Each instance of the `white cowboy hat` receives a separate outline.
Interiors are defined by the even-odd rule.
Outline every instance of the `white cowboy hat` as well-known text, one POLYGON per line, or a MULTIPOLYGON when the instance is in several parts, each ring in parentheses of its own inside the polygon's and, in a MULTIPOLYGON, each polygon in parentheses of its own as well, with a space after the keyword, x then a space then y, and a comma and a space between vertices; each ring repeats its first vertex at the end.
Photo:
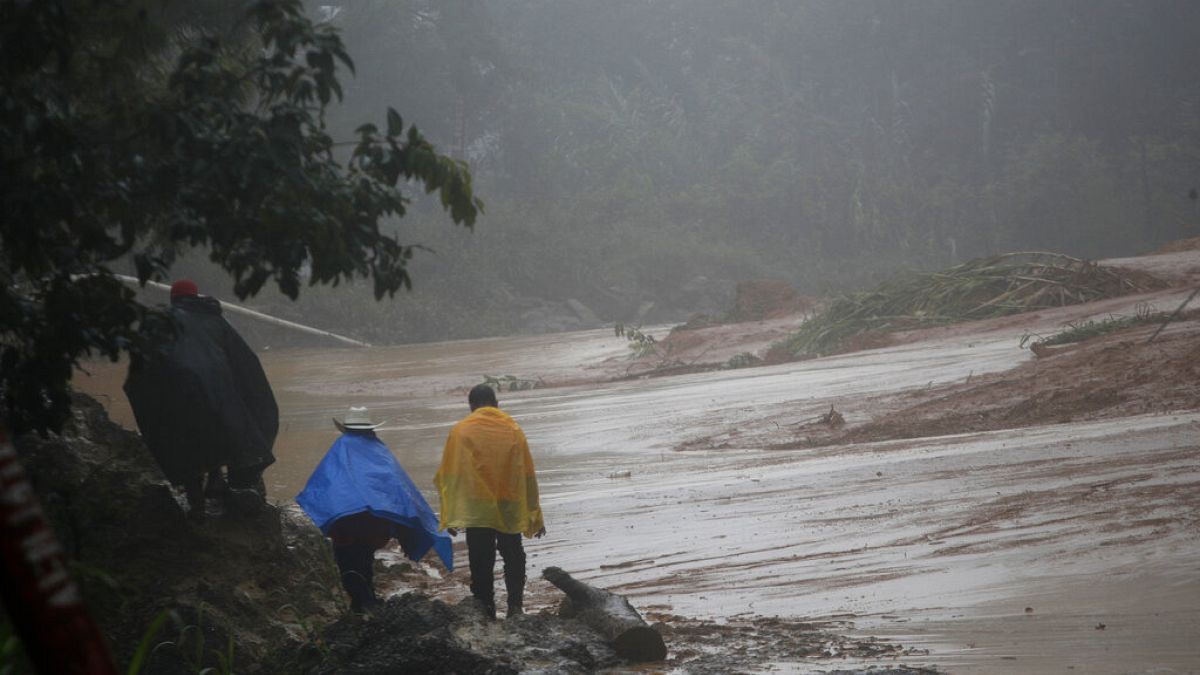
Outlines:
POLYGON ((345 416, 344 420, 333 419, 334 424, 340 432, 348 429, 355 430, 375 430, 386 422, 373 422, 367 407, 351 406, 345 416))

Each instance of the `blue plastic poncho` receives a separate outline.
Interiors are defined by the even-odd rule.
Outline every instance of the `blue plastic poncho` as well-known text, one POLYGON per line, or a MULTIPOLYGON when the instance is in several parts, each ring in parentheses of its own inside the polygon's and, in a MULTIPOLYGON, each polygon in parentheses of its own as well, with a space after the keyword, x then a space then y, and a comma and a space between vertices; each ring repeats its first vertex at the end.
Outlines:
POLYGON ((316 468, 296 501, 323 533, 328 534, 329 527, 340 518, 365 511, 403 526, 394 533, 410 560, 420 560, 432 547, 448 570, 453 570, 452 541, 447 535, 438 533, 438 519, 410 478, 383 442, 372 434, 344 433, 331 447, 316 468))

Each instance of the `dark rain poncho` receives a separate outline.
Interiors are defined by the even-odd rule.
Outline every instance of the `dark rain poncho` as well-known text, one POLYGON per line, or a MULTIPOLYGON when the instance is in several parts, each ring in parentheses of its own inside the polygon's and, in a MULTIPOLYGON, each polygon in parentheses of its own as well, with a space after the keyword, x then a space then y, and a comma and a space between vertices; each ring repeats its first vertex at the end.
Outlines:
POLYGON ((169 481, 178 484, 205 471, 223 465, 233 468, 264 468, 274 462, 272 448, 278 428, 278 408, 262 366, 253 351, 222 316, 219 302, 211 297, 187 296, 174 299, 170 312, 177 324, 176 338, 153 353, 134 361, 124 386, 142 436, 169 481))
POLYGON ((438 533, 438 519, 410 478, 383 442, 372 433, 345 433, 335 441, 315 470, 296 500, 321 531, 328 535, 332 525, 341 518, 365 512, 400 525, 393 533, 410 559, 419 560, 433 547, 447 569, 453 570, 452 542, 448 536, 438 533))

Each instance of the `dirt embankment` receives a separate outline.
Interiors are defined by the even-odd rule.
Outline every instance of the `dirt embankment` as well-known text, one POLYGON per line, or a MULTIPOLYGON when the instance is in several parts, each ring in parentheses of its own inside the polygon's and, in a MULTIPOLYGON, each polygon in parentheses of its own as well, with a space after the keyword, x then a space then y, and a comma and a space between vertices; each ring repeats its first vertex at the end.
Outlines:
POLYGON ((883 409, 865 424, 850 428, 818 423, 804 428, 801 439, 775 445, 780 449, 924 437, 1091 420, 1200 408, 1200 311, 1193 311, 1172 324, 1152 342, 1148 341, 1158 325, 1145 325, 1043 350, 1042 354, 1010 371, 973 378, 966 382, 907 392, 891 402, 879 402, 883 409))
POLYGON ((769 354, 771 346, 794 332, 819 305, 817 299, 801 294, 784 281, 763 280, 744 282, 737 285, 733 306, 723 316, 695 315, 686 323, 675 327, 638 358, 610 359, 601 366, 601 371, 611 378, 622 379, 651 376, 655 377, 750 366, 779 360, 769 354))
MULTIPOLYGON (((875 402, 870 422, 855 427, 809 424, 795 440, 772 445, 779 448, 804 447, 924 437, 1091 420, 1200 408, 1200 311, 1194 298, 1188 308, 1166 324, 1157 320, 1176 309, 1176 304, 1157 308, 1163 312, 1152 321, 1061 345, 1040 348, 1033 342, 1035 358, 1010 371, 969 379, 965 382, 906 392, 894 399, 875 402)), ((1200 283, 1200 237, 1172 243, 1151 255, 1104 261, 1126 275, 1135 274, 1147 285, 1167 295, 1200 283)), ((1018 314, 998 319, 893 335, 891 342, 917 342, 932 336, 963 335, 1000 326, 1021 327, 1055 314, 1055 309, 1032 315, 1018 314)), ((1057 310, 1065 316, 1092 307, 1099 313, 1120 299, 1057 310)), ((1063 321, 1080 326, 1079 318, 1063 321)))
MULTIPOLYGON (((848 427, 835 409, 826 419, 812 420, 788 433, 756 433, 767 447, 784 449, 954 434, 1200 408, 1200 298, 1196 300, 1150 343, 1149 338, 1159 327, 1157 320, 1094 336, 1074 343, 1034 349, 1038 357, 1010 371, 908 392, 854 406, 867 409, 871 421, 848 427)), ((773 316, 773 320, 676 328, 663 343, 673 355, 689 355, 693 360, 682 372, 732 367, 707 355, 724 358, 747 352, 755 358, 739 365, 768 364, 792 359, 780 350, 782 334, 803 322, 804 315, 760 308, 761 316, 773 316)), ((1117 297, 1095 302, 924 329, 887 333, 867 332, 844 341, 835 354, 997 330, 1013 330, 1052 320, 1078 324, 1088 311, 1101 315, 1119 304, 1133 305, 1117 297)), ((1102 262, 1102 267, 1153 291, 1138 297, 1167 297, 1200 282, 1200 238, 1178 241, 1150 255, 1102 262)), ((679 449, 722 447, 716 438, 691 440, 679 449)), ((677 366, 644 369, 643 375, 673 374, 681 369, 677 366)), ((758 293, 763 303, 782 297, 779 293, 758 293)), ((1156 309, 1169 313, 1176 305, 1156 309)))

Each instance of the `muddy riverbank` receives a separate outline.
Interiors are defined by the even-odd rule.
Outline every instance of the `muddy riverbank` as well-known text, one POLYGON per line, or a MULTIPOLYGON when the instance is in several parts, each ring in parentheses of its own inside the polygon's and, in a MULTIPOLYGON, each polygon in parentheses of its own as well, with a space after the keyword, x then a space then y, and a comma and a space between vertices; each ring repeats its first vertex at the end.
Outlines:
MULTIPOLYGON (((428 494, 445 432, 465 411, 463 391, 487 375, 509 374, 557 386, 501 394, 501 404, 524 425, 539 465, 549 536, 527 544, 532 569, 556 564, 583 580, 624 593, 650 617, 684 616, 711 625, 758 626, 771 622, 839 622, 838 635, 881 638, 906 650, 864 665, 935 666, 953 672, 1193 672, 1200 668, 1200 586, 1195 561, 1200 553, 1200 422, 1195 371, 1196 318, 1174 324, 1147 348, 1143 328, 1072 346, 1040 360, 1019 345, 1023 336, 1055 333, 1071 322, 1134 313, 1139 302, 1170 311, 1188 294, 1183 285, 1161 292, 901 335, 887 347, 807 361, 634 379, 627 344, 608 331, 372 349, 270 352, 263 355, 284 415, 276 465, 266 476, 274 499, 289 500, 335 435, 328 418, 351 404, 367 404, 390 420, 380 434, 428 494), (812 424, 834 406, 845 426, 823 429, 812 424)), ((727 337, 689 347, 719 357, 767 348, 795 317, 704 329, 727 337)), ((1195 250, 1123 261, 1124 266, 1151 265, 1177 284, 1194 283, 1200 264, 1195 250)), ((839 660, 757 653, 758 667, 806 672, 837 669, 839 660)), ((96 367, 91 382, 120 419, 119 368, 96 367)), ((466 594, 462 572, 414 586, 452 604, 466 594)), ((553 607, 555 590, 533 581, 529 602, 535 612, 553 607)), ((721 644, 756 653, 732 629, 721 644)))
MULTIPOLYGON (((449 575, 432 561, 408 562, 397 549, 386 549, 376 566, 377 583, 389 600, 368 618, 349 614, 337 582, 327 542, 293 503, 283 502, 256 514, 216 515, 198 523, 184 516, 181 497, 163 482, 138 436, 112 424, 96 401, 78 395, 74 415, 61 436, 18 438, 19 454, 69 556, 87 602, 122 670, 142 652, 141 673, 231 672, 297 674, 312 673, 454 672, 459 674, 637 672, 672 670, 700 673, 743 671, 770 662, 836 662, 850 667, 843 672, 925 673, 927 669, 894 664, 879 672, 874 666, 921 653, 892 642, 845 635, 848 623, 837 621, 713 621, 647 611, 646 618, 671 646, 667 659, 644 667, 624 661, 603 637, 578 620, 559 616, 560 595, 540 585, 526 615, 485 621, 468 599, 463 574, 449 575)), ((27 671, 19 649, 8 643, 3 661, 6 670, 27 671)))

